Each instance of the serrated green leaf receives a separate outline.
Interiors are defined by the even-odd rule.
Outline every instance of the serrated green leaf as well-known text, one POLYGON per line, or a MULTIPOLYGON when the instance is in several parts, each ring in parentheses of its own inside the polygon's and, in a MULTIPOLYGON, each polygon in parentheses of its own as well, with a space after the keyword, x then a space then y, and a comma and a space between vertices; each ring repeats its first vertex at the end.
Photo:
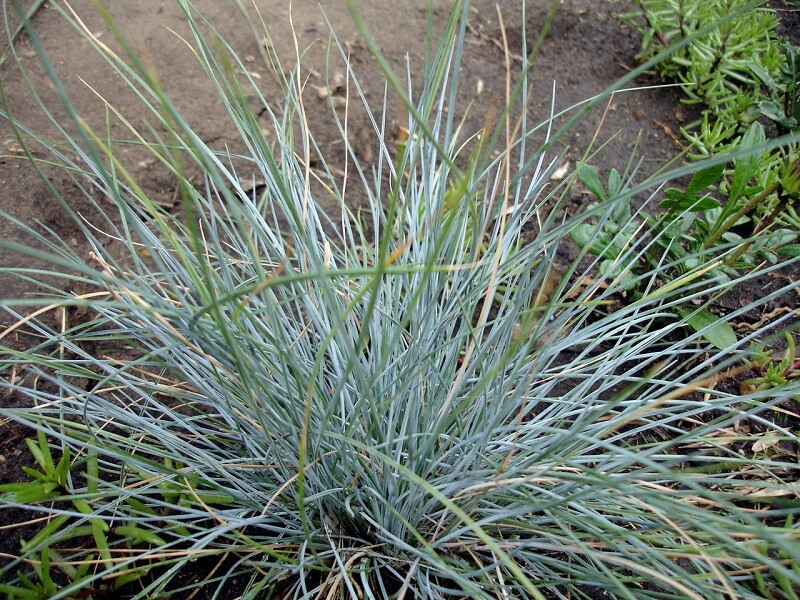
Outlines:
POLYGON ((596 170, 587 164, 582 162, 577 162, 576 173, 583 184, 601 201, 605 201, 607 197, 604 187, 596 170))
POLYGON ((730 325, 719 317, 706 309, 692 310, 677 308, 676 310, 681 318, 685 320, 688 325, 697 332, 701 334, 704 339, 720 350, 726 350, 735 345, 737 341, 737 337, 734 331, 730 325))

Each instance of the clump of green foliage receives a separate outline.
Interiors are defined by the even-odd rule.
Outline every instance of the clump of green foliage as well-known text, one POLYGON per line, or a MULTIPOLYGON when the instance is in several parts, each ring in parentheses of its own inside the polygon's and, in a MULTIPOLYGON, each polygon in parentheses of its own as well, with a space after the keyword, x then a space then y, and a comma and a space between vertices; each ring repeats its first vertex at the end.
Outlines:
MULTIPOLYGON (((746 363, 756 371, 756 376, 743 382, 747 386, 753 386, 760 389, 771 388, 777 388, 785 385, 789 380, 800 378, 800 360, 796 353, 796 346, 793 335, 787 333, 785 337, 786 343, 786 349, 780 357, 776 358, 762 347, 757 347, 753 355, 746 363)), ((800 403, 800 395, 794 399, 800 403)))
MULTIPOLYGON (((641 11, 620 16, 634 23, 642 38, 642 48, 637 59, 654 62, 654 69, 663 80, 680 82, 684 97, 681 102, 701 107, 701 119, 682 128, 683 135, 691 145, 690 155, 697 159, 736 152, 741 146, 742 137, 759 118, 766 126, 767 139, 796 132, 800 113, 800 49, 776 36, 778 20, 775 11, 760 6, 764 3, 744 0, 638 0, 641 11)), ((762 189, 768 189, 780 175, 782 164, 793 161, 797 154, 795 146, 791 144, 762 154, 757 176, 762 189)))
POLYGON ((637 57, 643 61, 650 60, 674 46, 675 50, 655 65, 654 69, 664 80, 680 82, 686 104, 700 105, 703 115, 700 127, 704 134, 698 138, 692 138, 696 151, 706 155, 719 152, 719 145, 736 139, 759 116, 758 103, 764 99, 754 67, 763 78, 774 79, 782 70, 781 46, 775 32, 779 21, 774 11, 753 6, 760 4, 747 0, 637 0, 641 10, 621 16, 635 24, 642 37, 642 49, 637 57))
MULTIPOLYGON (((800 158, 795 144, 798 109, 798 50, 786 42, 781 44, 775 33, 777 19, 773 11, 756 7, 757 3, 735 0, 698 1, 638 0, 642 11, 622 16, 635 22, 643 37, 640 60, 650 60, 661 77, 682 83, 685 102, 702 106, 702 120, 682 129, 696 160, 708 159, 683 188, 665 188, 662 199, 651 197, 648 209, 630 223, 631 206, 612 214, 600 224, 585 224, 572 231, 573 242, 600 258, 599 272, 607 278, 620 278, 629 285, 628 293, 635 298, 645 293, 647 282, 638 275, 668 257, 671 267, 664 272, 676 282, 707 260, 715 264, 701 275, 705 281, 731 280, 737 273, 752 271, 762 264, 776 264, 783 259, 800 256, 800 224, 796 210, 800 187, 797 175, 800 158), (665 236, 643 253, 630 254, 631 240, 641 234, 637 224, 644 222, 665 236), (790 136, 784 144, 770 144, 770 138, 783 134, 790 136), (667 48, 675 51, 660 56, 667 48)), ((576 176, 599 201, 619 195, 632 202, 635 194, 631 183, 612 169, 605 187, 591 165, 580 164, 576 176)), ((707 339, 720 346, 734 338, 733 331, 719 324, 710 329, 706 325, 718 321, 710 312, 699 312, 691 325, 705 330, 707 339)))
MULTIPOLYGON (((644 292, 632 303, 607 310, 630 283, 625 277, 593 278, 578 257, 545 297, 541 292, 560 246, 587 224, 603 229, 612 217, 634 255, 669 248, 669 232, 635 220, 618 175, 605 201, 585 214, 565 217, 549 177, 559 161, 529 141, 541 126, 520 115, 518 130, 503 120, 476 144, 464 139, 454 113, 469 4, 457 1, 417 86, 403 86, 364 27, 361 32, 402 104, 409 136, 400 149, 386 141, 386 112, 377 120, 343 48, 353 99, 373 121, 378 166, 362 164, 348 142, 346 123, 337 122, 355 174, 346 188, 360 187, 369 204, 367 223, 345 203, 344 182, 330 169, 305 118, 299 66, 285 76, 276 56, 269 56, 286 103, 267 108, 268 141, 248 96, 269 107, 241 61, 188 2, 182 2, 195 50, 247 151, 243 156, 207 145, 180 114, 147 64, 133 52, 119 56, 87 32, 87 40, 140 95, 152 123, 140 132, 128 118, 131 136, 178 179, 188 219, 165 213, 124 169, 111 131, 96 132, 77 115, 71 124, 81 135, 47 141, 3 110, 24 147, 39 146, 105 214, 101 229, 70 213, 93 249, 91 263, 62 240, 16 222, 40 244, 36 249, 0 239, 0 246, 51 264, 22 275, 43 280, 46 297, 12 299, 2 305, 8 315, 40 337, 33 348, 3 347, 0 368, 21 375, 0 385, 31 400, 32 407, 0 408, 0 415, 38 431, 30 450, 44 458, 31 480, 2 489, 0 506, 33 509, 65 520, 64 527, 43 530, 2 572, 6 593, 55 598, 86 597, 129 576, 137 599, 165 597, 202 586, 219 598, 238 580, 245 598, 552 598, 758 597, 800 585, 797 504, 784 499, 782 473, 797 473, 797 462, 781 456, 755 456, 715 441, 719 431, 766 417, 800 381, 733 395, 717 386, 744 353, 736 340, 715 347, 702 341, 707 328, 685 334, 686 324, 716 296, 748 279, 736 272, 726 281, 697 282, 716 263, 698 249, 686 253, 697 262, 678 280, 667 279, 674 262, 667 251, 637 274, 644 292), (77 306, 91 312, 90 320, 58 328, 44 316, 52 310, 77 306), (225 565, 184 584, 200 556, 225 565), (46 285, 54 276, 89 288, 83 295, 46 285), (266 183, 256 192, 240 175, 244 164, 266 183), (106 250, 106 237, 124 242, 123 257, 106 250), (186 175, 189 162, 203 171, 201 181, 186 175), (49 574, 70 566, 59 586, 49 574), (85 542, 72 544, 78 526, 85 542)), ((787 283, 725 317, 725 323, 792 292, 787 283)), ((527 97, 526 66, 504 119, 527 97)), ((762 326, 753 339, 781 330, 789 317, 762 326)), ((684 192, 695 195, 708 178, 697 166, 696 183, 684 192)), ((64 87, 54 75, 52 82, 75 116, 64 87)), ((766 271, 798 261, 782 257, 766 271)), ((29 29, 43 63, 50 61, 29 29)), ((675 206, 676 220, 692 214, 675 206)))
POLYGON ((610 215, 600 227, 587 223, 577 227, 571 233, 574 242, 592 254, 601 257, 600 272, 604 277, 621 277, 632 285, 640 268, 648 269, 663 259, 662 252, 667 252, 674 267, 674 275, 679 276, 692 271, 705 261, 716 261, 716 266, 704 275, 709 279, 730 279, 739 271, 753 270, 761 263, 775 264, 781 260, 800 256, 800 248, 796 243, 800 235, 794 207, 800 197, 799 158, 780 164, 777 172, 768 171, 769 181, 763 181, 764 156, 770 153, 761 149, 766 142, 764 128, 755 121, 741 138, 738 149, 745 153, 733 155, 729 162, 724 154, 704 164, 683 188, 671 187, 665 189, 657 207, 651 207, 637 219, 631 220, 632 202, 636 192, 631 177, 624 178, 614 169, 610 172, 607 184, 603 184, 597 172, 589 164, 579 163, 576 175, 591 193, 602 202, 617 197, 625 198, 625 207, 610 215), (623 259, 633 239, 638 236, 641 220, 665 234, 658 249, 639 256, 633 262, 623 259))

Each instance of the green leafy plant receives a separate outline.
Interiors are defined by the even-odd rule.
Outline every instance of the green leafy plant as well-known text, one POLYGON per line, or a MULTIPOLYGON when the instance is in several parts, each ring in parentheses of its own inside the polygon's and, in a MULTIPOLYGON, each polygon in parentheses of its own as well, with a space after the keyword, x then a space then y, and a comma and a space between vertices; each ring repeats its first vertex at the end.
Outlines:
MULTIPOLYGON (((770 174, 771 183, 766 186, 760 181, 763 152, 758 150, 766 141, 762 125, 754 122, 740 139, 740 149, 751 153, 734 155, 731 168, 726 172, 726 163, 719 162, 696 171, 686 186, 666 188, 657 208, 641 211, 637 218, 632 218, 633 193, 630 181, 625 182, 613 168, 605 187, 593 167, 580 162, 575 175, 601 204, 618 197, 615 208, 599 219, 576 226, 570 233, 572 240, 587 252, 601 258, 597 271, 603 278, 618 281, 634 299, 646 294, 650 281, 641 275, 662 264, 660 276, 672 282, 702 270, 701 279, 708 282, 735 279, 737 273, 755 269, 761 263, 777 264, 784 258, 800 257, 796 242, 800 236, 797 226, 775 226, 798 194, 797 170, 798 158, 789 159, 778 174, 770 174), (630 250, 645 223, 654 234, 654 244, 642 252, 634 253, 630 250)), ((735 338, 733 330, 723 324, 707 309, 682 312, 693 329, 706 331, 705 338, 719 348, 728 347, 735 338)))
POLYGON ((32 580, 20 571, 18 584, 0 583, 0 593, 12 598, 30 599, 37 598, 46 599, 54 596, 59 588, 56 582, 57 577, 50 569, 56 567, 74 586, 81 586, 88 580, 95 555, 85 556, 85 562, 76 566, 70 564, 51 546, 86 537, 91 538, 100 560, 110 564, 111 558, 107 536, 110 529, 106 521, 95 516, 95 512, 85 498, 89 498, 97 492, 98 459, 96 455, 91 455, 85 460, 87 487, 84 493, 74 489, 72 481, 76 475, 76 466, 71 463, 69 447, 65 447, 58 463, 54 459, 44 432, 40 430, 36 440, 26 439, 27 446, 39 469, 23 466, 23 472, 32 477, 31 481, 0 485, 0 500, 21 505, 35 505, 47 502, 69 502, 73 507, 73 512, 65 511, 55 516, 30 540, 22 540, 21 547, 23 553, 35 556, 31 561, 34 571, 32 580))
POLYGON ((774 73, 769 72, 757 63, 751 64, 750 69, 755 75, 768 96, 759 102, 758 107, 760 114, 773 121, 780 132, 785 133, 796 131, 800 123, 800 47, 796 47, 787 41, 783 42, 783 59, 778 70, 774 73))
MULTIPOLYGON (((696 270, 704 265, 707 258, 702 251, 702 242, 691 235, 697 229, 692 229, 697 213, 718 207, 716 200, 698 194, 718 179, 724 165, 718 165, 697 172, 684 190, 668 188, 661 206, 670 210, 655 217, 642 213, 639 218, 632 218, 631 202, 632 194, 627 190, 616 170, 610 172, 608 186, 604 187, 596 171, 586 163, 579 163, 576 174, 583 184, 604 204, 613 198, 615 208, 596 221, 579 224, 570 231, 571 240, 585 251, 600 258, 598 274, 635 300, 646 296, 650 281, 644 276, 667 258, 669 267, 658 272, 661 278, 680 282, 682 276, 695 277, 696 270), (655 244, 642 252, 631 251, 646 224, 651 232, 660 232, 655 244)), ((676 305, 673 309, 693 330, 703 332, 704 338, 718 348, 724 349, 736 344, 736 336, 732 329, 707 309, 689 309, 676 305)), ((713 271, 702 275, 714 279, 713 271)))
POLYGON ((94 560, 94 555, 88 555, 82 562, 75 566, 71 564, 61 554, 46 546, 35 552, 28 552, 31 556, 32 572, 29 577, 21 571, 17 573, 17 581, 13 583, 0 583, 0 593, 10 600, 48 600, 59 595, 59 590, 63 588, 63 584, 58 582, 66 577, 71 586, 79 588, 81 592, 65 597, 69 600, 77 600, 81 598, 88 598, 101 597, 108 594, 108 589, 104 587, 95 589, 90 585, 83 584, 89 581, 94 560), (55 570, 56 564, 61 575, 55 575, 51 569, 55 570))
POLYGON ((49 444, 43 432, 38 432, 37 440, 25 439, 28 449, 39 467, 39 470, 23 465, 23 471, 33 477, 32 481, 23 483, 0 485, 0 492, 7 493, 12 493, 23 502, 38 502, 58 497, 67 490, 70 465, 70 454, 67 448, 57 463, 53 459, 49 444))
MULTIPOLYGON (((753 154, 734 157, 732 169, 726 173, 722 162, 698 172, 684 190, 669 188, 659 206, 665 210, 664 226, 685 243, 673 245, 673 254, 680 259, 687 258, 685 247, 713 252, 715 258, 722 258, 721 267, 727 269, 753 269, 763 260, 775 265, 779 253, 789 256, 798 256, 792 244, 800 235, 800 231, 795 227, 773 227, 797 196, 796 173, 800 159, 793 152, 777 171, 768 171, 768 183, 763 180, 765 164, 762 160, 765 153, 756 150, 766 142, 763 129, 759 123, 753 123, 744 134, 739 144, 739 150, 754 150, 753 154), (721 202, 711 194, 722 195, 721 202), (745 233, 737 233, 736 228, 741 228, 745 233)), ((691 269, 697 265, 690 257, 686 266, 691 269)))
MULTIPOLYGON (((763 98, 758 84, 753 75, 754 69, 768 79, 781 71, 779 44, 775 32, 778 20, 773 10, 756 7, 763 3, 743 0, 637 0, 642 11, 621 15, 636 26, 642 36, 641 60, 650 60, 666 49, 695 35, 693 42, 681 47, 654 67, 662 78, 680 82, 685 97, 683 102, 699 105, 715 126, 726 132, 729 139, 741 134, 758 115, 757 105, 763 98)), ((699 146, 699 151, 707 153, 707 147, 699 146)))
POLYGON ((784 336, 788 345, 779 360, 774 359, 772 354, 757 346, 752 358, 746 363, 760 373, 755 377, 744 381, 742 385, 755 387, 760 390, 784 386, 789 380, 800 378, 800 359, 797 358, 794 337, 788 333, 784 336))
MULTIPOLYGON (((81 135, 49 142, 4 111, 25 147, 40 145, 64 171, 104 215, 102 233, 71 212, 94 252, 90 263, 65 243, 20 223, 39 249, 0 239, 0 246, 53 265, 27 274, 90 286, 84 294, 49 288, 49 297, 6 301, 5 311, 42 338, 33 349, 4 348, 0 366, 36 376, 0 384, 31 399, 32 408, 1 408, 0 414, 42 432, 72 455, 97 456, 98 473, 79 493, 92 512, 71 511, 70 517, 112 525, 117 536, 107 536, 114 559, 52 593, 65 599, 95 584, 150 568, 133 597, 157 599, 201 584, 217 597, 242 580, 241 597, 330 598, 572 597, 653 598, 757 597, 754 586, 800 585, 798 531, 785 520, 796 508, 766 501, 753 513, 741 488, 758 477, 764 490, 782 489, 782 479, 763 474, 798 468, 791 460, 747 457, 720 445, 723 455, 701 450, 717 431, 749 419, 763 419, 799 382, 734 396, 716 387, 740 359, 739 347, 709 348, 700 332, 683 335, 686 321, 676 309, 699 306, 749 277, 698 285, 708 260, 679 280, 668 280, 663 260, 636 275, 649 283, 635 302, 607 310, 629 281, 589 281, 579 259, 572 262, 546 299, 541 294, 559 247, 583 224, 614 216, 630 252, 641 253, 666 234, 646 227, 628 238, 630 215, 621 175, 613 178, 604 203, 584 215, 565 217, 548 177, 557 163, 529 141, 538 127, 519 115, 519 134, 503 136, 517 100, 526 98, 526 69, 499 125, 478 144, 465 141, 456 122, 459 67, 469 4, 457 2, 413 96, 392 71, 349 2, 356 23, 403 105, 409 136, 397 153, 387 144, 383 118, 373 120, 378 163, 372 178, 348 143, 345 122, 339 128, 357 176, 345 183, 332 173, 304 117, 300 71, 275 70, 286 104, 266 104, 238 58, 188 2, 180 2, 193 33, 193 47, 248 151, 242 156, 205 144, 178 111, 151 70, 132 50, 122 58, 87 33, 87 40, 114 66, 120 79, 139 91, 153 124, 130 133, 179 183, 187 218, 166 214, 126 170, 110 131, 96 132, 80 117, 70 123, 81 135), (86 307, 93 318, 62 331, 19 312, 28 307, 86 307), (366 223, 345 204, 344 186, 360 186, 370 205, 366 223), (269 143, 247 95, 255 94, 269 121, 269 143), (193 572, 198 558, 227 561, 225 569, 193 572), (255 192, 242 178, 242 163, 266 182, 255 192), (102 242, 108 237, 124 241, 125 255, 115 257, 102 242), (29 380, 46 381, 58 392, 24 385, 29 380), (185 174, 189 163, 203 171, 199 182, 185 174), (101 355, 87 351, 87 340, 106 349, 101 355), (340 210, 325 214, 322 200, 340 210)), ((1 504, 60 514, 44 498, 18 498, 15 491, 0 498, 1 504)), ((725 317, 731 320, 793 291, 788 283, 725 317)), ((374 115, 343 49, 351 87, 370 118, 374 115)), ((2 572, 18 588, 33 575, 2 572)), ((787 321, 780 318, 752 336, 767 336, 787 321)), ((59 533, 45 532, 38 547, 45 548, 59 533)), ((81 565, 89 554, 83 549, 73 557, 81 565)), ((49 59, 29 31, 45 65, 49 59)), ((28 547, 21 561, 40 556, 28 547)))
MULTIPOLYGON (((681 129, 690 144, 693 159, 737 153, 778 134, 791 134, 797 131, 798 97, 798 49, 776 35, 777 18, 773 10, 759 7, 762 3, 743 0, 716 0, 712 2, 693 0, 639 0, 640 12, 621 15, 634 23, 642 36, 641 60, 654 59, 662 49, 684 44, 655 66, 662 79, 681 81, 685 102, 702 106, 701 120, 681 129), (765 135, 762 126, 755 120, 760 117, 775 124, 765 135), (722 26, 709 31, 708 24, 726 18, 722 26), (693 35, 692 43, 685 43, 693 35)), ((723 195, 731 188, 726 208, 735 210, 753 176, 757 177, 756 195, 763 191, 764 195, 748 209, 757 228, 762 217, 769 225, 787 206, 774 192, 786 164, 793 162, 797 155, 796 147, 792 145, 760 153, 738 163, 743 169, 746 162, 747 178, 742 178, 739 172, 725 173, 721 183, 723 195)), ((731 238, 730 227, 721 232, 731 238)), ((744 259, 754 259, 752 254, 744 259)))

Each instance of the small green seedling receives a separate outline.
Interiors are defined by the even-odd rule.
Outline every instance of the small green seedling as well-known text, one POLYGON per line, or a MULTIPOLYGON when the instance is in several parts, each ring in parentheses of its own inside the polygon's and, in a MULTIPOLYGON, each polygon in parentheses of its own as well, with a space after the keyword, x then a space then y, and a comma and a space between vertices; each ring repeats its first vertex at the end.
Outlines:
POLYGON ((610 170, 607 185, 603 184, 596 170, 587 164, 582 162, 577 164, 576 175, 595 197, 602 202, 615 198, 613 208, 599 224, 580 223, 569 232, 573 242, 591 254, 602 259, 599 268, 600 274, 607 279, 619 280, 625 287, 634 288, 636 270, 633 264, 624 258, 639 230, 641 223, 631 217, 631 196, 625 192, 629 185, 615 168, 610 170))
POLYGON ((79 514, 86 515, 86 525, 73 524, 75 517, 68 514, 61 514, 51 519, 29 540, 21 540, 21 550, 24 555, 39 557, 29 562, 33 565, 33 573, 20 576, 23 588, 0 587, 0 592, 15 598, 48 598, 52 596, 54 581, 51 569, 56 566, 73 583, 86 577, 94 560, 93 556, 87 558, 77 566, 66 560, 48 546, 54 541, 64 541, 83 538, 92 538, 101 559, 108 565, 113 564, 107 537, 110 528, 104 520, 96 517, 89 500, 93 496, 97 495, 99 467, 96 454, 90 454, 81 462, 85 467, 86 489, 78 491, 72 488, 73 471, 76 465, 71 459, 69 448, 64 448, 60 459, 56 463, 45 433, 39 430, 36 439, 26 439, 26 444, 39 469, 23 466, 23 471, 32 477, 31 481, 0 485, 0 498, 9 502, 28 505, 59 501, 68 501, 79 514))
POLYGON ((787 347, 780 360, 776 361, 772 355, 762 349, 755 349, 753 358, 749 359, 746 364, 758 372, 756 377, 746 380, 743 384, 757 390, 762 390, 784 386, 791 380, 800 378, 800 360, 797 356, 795 342, 792 335, 786 334, 787 347))
POLYGON ((20 572, 18 576, 19 583, 15 585, 0 583, 0 592, 9 600, 46 600, 55 595, 58 590, 58 586, 53 579, 50 568, 50 558, 49 549, 46 547, 41 550, 40 560, 32 562, 35 575, 33 579, 20 572))
POLYGON ((42 502, 62 496, 66 492, 70 465, 70 455, 69 450, 65 449, 59 461, 55 462, 49 448, 49 444, 44 433, 39 431, 36 440, 30 439, 25 440, 29 450, 39 469, 26 466, 22 467, 23 471, 32 477, 32 481, 0 485, 0 494, 12 494, 17 502, 25 504, 42 502))
MULTIPOLYGON (((45 545, 38 553, 38 558, 30 561, 33 571, 30 577, 21 572, 17 573, 19 583, 15 584, 0 583, 0 595, 4 595, 8 600, 47 600, 55 595, 61 588, 54 578, 53 568, 57 565, 67 578, 70 584, 75 584, 85 580, 90 576, 90 568, 95 557, 91 555, 87 556, 85 561, 76 566, 67 561, 57 552, 45 545)), ((85 588, 79 593, 64 596, 65 600, 91 599, 107 593, 104 589, 85 588)))

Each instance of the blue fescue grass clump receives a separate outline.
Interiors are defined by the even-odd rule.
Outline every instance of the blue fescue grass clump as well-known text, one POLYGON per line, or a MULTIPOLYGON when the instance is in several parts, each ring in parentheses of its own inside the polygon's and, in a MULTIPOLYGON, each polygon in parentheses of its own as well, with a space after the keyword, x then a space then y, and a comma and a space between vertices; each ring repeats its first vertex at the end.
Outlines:
MULTIPOLYGON (((799 383, 738 395, 714 386, 735 373, 748 338, 724 350, 709 348, 674 307, 700 307, 752 275, 719 284, 699 278, 707 264, 664 286, 659 268, 640 274, 643 296, 625 305, 616 300, 629 282, 594 280, 581 257, 553 275, 556 253, 578 223, 604 221, 627 199, 610 199, 587 216, 564 217, 550 175, 559 158, 531 146, 532 127, 522 115, 518 131, 505 122, 473 139, 460 136, 455 115, 458 70, 468 5, 458 2, 416 94, 389 78, 406 99, 408 139, 397 148, 387 142, 385 112, 373 118, 377 158, 373 173, 350 152, 349 190, 358 186, 370 209, 353 215, 345 200, 344 183, 328 169, 304 117, 299 73, 281 76, 286 105, 269 110, 272 144, 268 144, 236 76, 237 59, 187 2, 181 2, 194 33, 194 49, 247 148, 237 157, 206 145, 180 116, 152 73, 132 52, 124 59, 86 34, 140 97, 166 135, 156 142, 131 128, 131 135, 179 180, 185 216, 165 214, 125 170, 108 135, 94 131, 69 108, 80 135, 67 137, 69 153, 9 118, 26 144, 43 144, 108 218, 91 227, 74 214, 93 250, 88 261, 58 239, 37 233, 40 249, 2 245, 50 262, 54 268, 24 275, 80 283, 86 293, 62 292, 5 303, 8 314, 42 340, 27 350, 5 347, 2 368, 27 376, 3 380, 3 387, 31 398, 32 408, 0 409, 1 414, 42 433, 30 446, 39 467, 32 483, 5 487, 0 502, 52 515, 51 525, 23 545, 20 558, 3 568, 4 591, 41 590, 56 599, 107 586, 127 586, 140 598, 166 597, 198 559, 211 559, 203 584, 219 598, 238 580, 247 599, 271 592, 292 598, 563 598, 605 593, 614 598, 750 598, 787 593, 800 582, 796 501, 784 493, 798 466, 789 458, 744 452, 749 439, 736 425, 747 420, 766 423, 784 440, 796 434, 771 423, 767 416, 799 383), (61 307, 87 307, 92 317, 75 325, 22 316, 33 305, 45 316, 61 307), (104 248, 107 239, 123 240, 127 253, 114 256, 104 248), (184 174, 189 160, 205 175, 197 185, 184 174), (242 163, 266 183, 255 193, 242 163), (321 197, 341 207, 335 215, 320 210, 321 197)), ((730 321, 787 293, 787 284, 724 318, 730 321)), ((631 260, 656 242, 643 231, 625 254, 631 260)), ((749 338, 766 337, 788 318, 756 333, 749 338)), ((354 98, 361 97, 356 74, 349 71, 354 98)))

